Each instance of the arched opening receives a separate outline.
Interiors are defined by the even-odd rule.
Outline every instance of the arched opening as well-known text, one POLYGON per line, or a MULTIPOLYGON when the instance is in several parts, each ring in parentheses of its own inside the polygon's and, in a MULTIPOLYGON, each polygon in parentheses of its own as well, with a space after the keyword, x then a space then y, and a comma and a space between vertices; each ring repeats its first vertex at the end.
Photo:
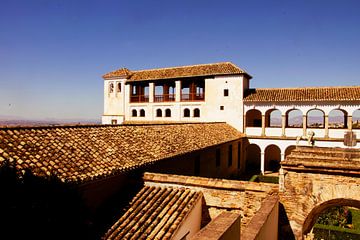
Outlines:
POLYGON ((187 107, 186 109, 185 107, 183 116, 186 117, 190 117, 190 111, 187 107))
POLYGON ((267 146, 265 150, 265 171, 269 171, 276 172, 280 169, 281 153, 281 151, 279 147, 275 145, 272 144, 272 145, 267 146))
POLYGON ((331 111, 330 112, 328 116, 329 122, 329 128, 347 128, 347 112, 341 109, 335 109, 331 111))
POLYGON ((156 112, 156 117, 162 117, 162 110, 161 109, 157 109, 156 112))
POLYGON ((133 109, 132 112, 132 117, 137 117, 137 110, 133 109))
POLYGON ((276 127, 281 128, 282 121, 281 116, 281 111, 277 109, 269 109, 265 114, 265 126, 268 127, 276 127))
POLYGON ((295 128, 302 128, 303 126, 303 114, 301 110, 297 109, 294 109, 287 111, 286 116, 286 127, 295 128))
POLYGON ((323 111, 318 109, 312 109, 307 112, 307 127, 310 128, 324 128, 325 125, 324 124, 325 121, 324 116, 325 116, 323 111))
POLYGON ((313 208, 304 221, 302 232, 303 235, 306 235, 312 231, 315 236, 314 240, 322 238, 327 239, 349 239, 337 236, 337 230, 340 230, 344 228, 354 228, 353 222, 353 215, 360 215, 360 200, 339 198, 327 201, 313 208), (325 234, 322 230, 323 226, 327 226, 325 234), (333 232, 328 229, 330 228, 333 232))
POLYGON ((193 110, 194 115, 192 116, 196 117, 200 117, 200 109, 196 108, 193 110))
POLYGON ((251 144, 246 147, 246 173, 251 174, 256 174, 260 173, 261 157, 261 150, 259 146, 255 144, 251 144))
POLYGON ((121 82, 117 82, 117 92, 121 92, 121 82))
POLYGON ((252 109, 246 112, 246 127, 261 127, 262 125, 262 116, 260 111, 255 109, 252 109))
POLYGON ((142 109, 140 111, 140 117, 145 117, 145 111, 146 110, 142 109))
POLYGON ((296 149, 296 146, 292 145, 290 146, 288 146, 285 150, 285 158, 289 155, 290 155, 293 150, 296 149))
POLYGON ((109 85, 109 93, 113 93, 114 89, 114 84, 111 82, 109 85))
POLYGON ((165 117, 171 117, 171 110, 170 109, 166 109, 165 112, 165 117))
POLYGON ((360 109, 358 109, 354 111, 352 115, 352 128, 355 129, 360 129, 360 109))

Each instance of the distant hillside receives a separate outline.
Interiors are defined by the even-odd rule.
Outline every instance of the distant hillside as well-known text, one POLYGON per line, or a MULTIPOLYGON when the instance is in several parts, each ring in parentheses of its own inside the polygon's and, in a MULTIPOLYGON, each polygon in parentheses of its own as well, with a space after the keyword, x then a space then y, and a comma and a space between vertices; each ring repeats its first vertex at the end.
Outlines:
POLYGON ((100 119, 28 119, 19 117, 9 116, 1 116, 0 114, 0 126, 33 126, 54 125, 63 125, 84 124, 99 124, 101 123, 100 119))

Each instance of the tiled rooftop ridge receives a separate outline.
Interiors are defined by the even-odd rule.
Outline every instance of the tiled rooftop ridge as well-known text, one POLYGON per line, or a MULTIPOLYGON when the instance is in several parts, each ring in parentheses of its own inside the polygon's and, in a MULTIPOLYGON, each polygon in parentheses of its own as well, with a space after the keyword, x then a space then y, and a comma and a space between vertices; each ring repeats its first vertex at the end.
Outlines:
POLYGON ((170 239, 179 227, 189 213, 202 196, 201 192, 193 191, 185 188, 177 189, 145 186, 134 198, 130 203, 130 207, 125 213, 108 231, 103 238, 106 239, 170 239))
POLYGON ((132 71, 125 68, 122 68, 108 73, 102 76, 104 79, 108 79, 125 78, 131 81, 154 80, 176 78, 190 77, 205 76, 226 75, 241 74, 246 74, 250 78, 252 77, 242 69, 238 67, 234 64, 230 62, 221 62, 219 63, 201 64, 195 65, 183 66, 164 68, 151 69, 141 70, 132 71))
POLYGON ((48 176, 54 174, 63 181, 82 182, 114 175, 168 158, 238 139, 243 135, 226 123, 204 123, 202 124, 165 124, 143 125, 103 125, 69 126, 18 127, 10 127, 0 128, 0 165, 6 160, 15 165, 19 172, 23 172, 28 169, 38 176, 48 176))
POLYGON ((280 102, 303 101, 360 101, 360 86, 340 86, 338 87, 312 87, 290 88, 267 88, 249 89, 245 94, 246 97, 244 99, 245 102, 280 102))

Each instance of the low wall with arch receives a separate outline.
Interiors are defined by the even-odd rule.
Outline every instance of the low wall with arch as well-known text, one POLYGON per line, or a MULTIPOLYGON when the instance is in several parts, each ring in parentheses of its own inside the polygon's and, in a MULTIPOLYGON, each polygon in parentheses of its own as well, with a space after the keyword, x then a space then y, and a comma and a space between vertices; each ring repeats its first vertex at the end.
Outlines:
POLYGON ((324 210, 333 206, 349 206, 360 207, 360 163, 357 161, 360 160, 360 151, 353 149, 310 148, 300 148, 293 151, 286 160, 282 162, 282 168, 280 176, 280 200, 284 207, 292 230, 297 239, 303 239, 303 235, 309 233, 319 214, 324 210))

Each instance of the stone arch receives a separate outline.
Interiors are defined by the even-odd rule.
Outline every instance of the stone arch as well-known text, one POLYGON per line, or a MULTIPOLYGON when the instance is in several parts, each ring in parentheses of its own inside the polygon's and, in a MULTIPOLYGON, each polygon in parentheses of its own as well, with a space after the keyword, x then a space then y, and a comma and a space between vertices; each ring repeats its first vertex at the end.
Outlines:
POLYGON ((280 166, 281 156, 281 151, 279 147, 277 145, 271 144, 272 145, 268 145, 265 149, 265 171, 271 171, 275 172, 279 170, 280 166))
POLYGON ((140 111, 140 117, 145 117, 145 111, 146 110, 142 109, 140 111))
POLYGON ((275 108, 274 109, 270 109, 266 111, 265 116, 265 127, 281 127, 281 111, 275 108))
POLYGON ((138 110, 134 109, 132 111, 132 117, 137 117, 137 111, 138 110))
POLYGON ((114 83, 112 82, 110 82, 109 87, 109 93, 113 93, 114 91, 114 83))
POLYGON ((286 112, 286 127, 295 128, 302 128, 303 126, 303 121, 302 117, 303 115, 302 111, 299 109, 291 109, 286 112))
POLYGON ((347 128, 347 113, 345 110, 341 109, 334 109, 330 111, 328 116, 329 122, 329 128, 347 128))
POLYGON ((156 117, 162 117, 162 110, 161 109, 157 109, 156 112, 156 117))
POLYGON ((262 115, 260 111, 256 109, 251 109, 246 112, 246 127, 261 127, 262 125, 262 115))
POLYGON ((171 110, 170 109, 166 109, 165 112, 165 117, 171 117, 171 110))
POLYGON ((323 202, 314 207, 306 217, 304 220, 302 228, 302 234, 303 236, 309 233, 311 230, 317 219, 320 215, 323 212, 327 209, 331 207, 338 206, 349 206, 353 207, 360 208, 360 200, 353 199, 347 198, 337 198, 327 201, 323 202))
POLYGON ((187 108, 185 108, 183 112, 183 117, 190 117, 190 110, 187 108))
POLYGON ((296 149, 296 146, 292 145, 288 146, 285 150, 285 159, 286 157, 287 156, 295 149, 296 149))
POLYGON ((260 172, 261 160, 261 151, 260 147, 256 144, 251 144, 246 147, 246 172, 251 173, 258 173, 260 172))
POLYGON ((355 110, 352 114, 352 128, 355 129, 360 129, 360 109, 355 110))
POLYGON ((306 115, 307 117, 307 127, 310 128, 324 128, 325 126, 325 115, 324 111, 319 109, 313 108, 308 111, 306 115))
POLYGON ((199 108, 195 108, 193 111, 193 116, 196 117, 200 117, 200 109, 199 108))

